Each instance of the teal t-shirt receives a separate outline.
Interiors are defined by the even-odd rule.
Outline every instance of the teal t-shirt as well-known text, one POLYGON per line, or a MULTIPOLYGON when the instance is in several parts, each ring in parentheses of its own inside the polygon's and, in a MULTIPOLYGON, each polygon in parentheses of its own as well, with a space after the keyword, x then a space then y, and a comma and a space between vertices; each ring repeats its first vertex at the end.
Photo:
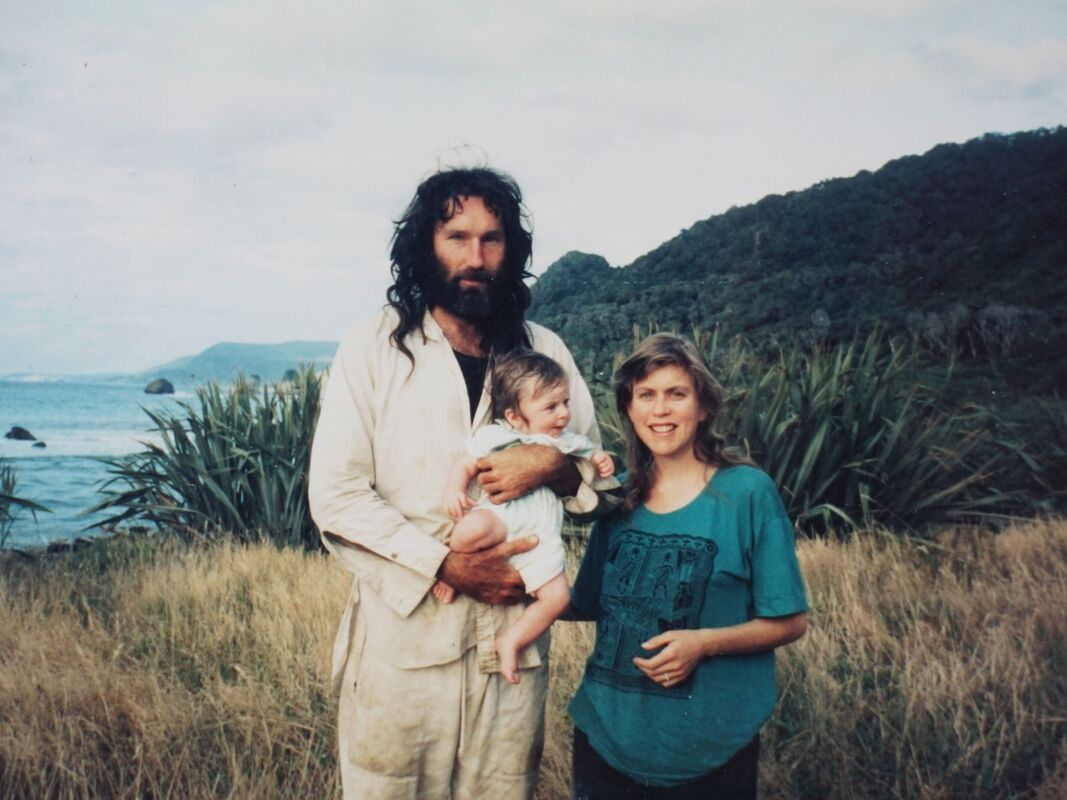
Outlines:
POLYGON ((600 756, 620 772, 653 785, 666 786, 692 781, 721 765, 751 740, 772 712, 777 697, 773 652, 704 659, 685 682, 666 689, 643 675, 631 661, 636 656, 649 657, 659 651, 644 651, 639 645, 666 630, 727 627, 759 617, 780 617, 807 610, 803 581, 796 558, 794 532, 773 482, 764 472, 746 465, 719 469, 699 496, 679 510, 661 515, 643 507, 599 520, 594 527, 573 591, 573 603, 584 615, 597 620, 595 647, 569 711, 600 756))

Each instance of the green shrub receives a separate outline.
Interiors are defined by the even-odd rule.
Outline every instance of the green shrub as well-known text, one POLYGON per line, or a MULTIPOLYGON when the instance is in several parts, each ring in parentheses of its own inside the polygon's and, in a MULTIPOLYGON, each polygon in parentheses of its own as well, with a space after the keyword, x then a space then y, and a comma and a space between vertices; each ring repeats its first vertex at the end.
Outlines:
MULTIPOLYGON (((997 441, 1007 429, 995 411, 973 407, 953 410, 952 364, 936 369, 921 363, 914 347, 895 345, 879 331, 845 345, 806 348, 799 343, 770 355, 757 353, 738 339, 726 342, 698 331, 693 337, 727 390, 727 402, 719 427, 775 479, 791 516, 807 533, 874 525, 919 532, 941 523, 997 518, 1024 510, 1040 510, 1020 488, 1018 472, 1025 468, 1040 492, 1063 471, 1064 437, 1037 437, 1044 449, 1038 454, 997 441)), ((148 412, 163 441, 136 454, 108 461, 113 475, 97 508, 117 512, 98 525, 112 525, 135 520, 186 531, 226 531, 244 540, 265 536, 281 544, 318 547, 306 500, 306 472, 318 406, 319 378, 305 367, 295 381, 259 387, 242 380, 226 391, 215 384, 199 389, 195 404, 182 404, 179 415, 148 412)), ((606 443, 621 452, 621 430, 606 384, 594 382, 606 443)), ((1064 423, 1062 406, 1048 407, 1049 419, 1064 423)))
POLYGON ((293 381, 262 385, 242 377, 227 389, 214 383, 198 388, 194 403, 179 403, 179 413, 146 411, 160 437, 161 444, 145 443, 145 449, 132 455, 105 460, 113 477, 102 488, 105 499, 91 510, 117 512, 93 527, 111 526, 137 521, 185 532, 206 533, 224 532, 244 541, 267 538, 279 545, 318 548, 318 537, 311 520, 306 497, 308 462, 319 402, 320 378, 311 366, 303 366, 293 381))
POLYGON ((952 366, 948 366, 938 385, 919 384, 916 350, 894 347, 877 331, 861 342, 805 352, 796 346, 738 384, 742 401, 729 406, 722 424, 730 438, 743 444, 782 489, 793 517, 807 529, 825 529, 837 521, 851 526, 880 524, 894 529, 919 530, 931 524, 970 519, 1008 506, 1009 496, 989 486, 998 470, 999 457, 981 450, 990 432, 989 411, 950 411, 943 400, 952 366))
POLYGON ((997 444, 1010 459, 1012 484, 1019 486, 1021 501, 1016 512, 1026 515, 1067 513, 1067 402, 1057 396, 1033 399, 1017 404, 1015 419, 1010 421, 999 420, 997 444))
POLYGON ((17 476, 13 467, 0 458, 0 548, 5 546, 15 521, 21 511, 28 510, 36 517, 36 512, 51 512, 48 508, 15 494, 17 487, 17 476))
MULTIPOLYGON (((692 337, 726 390, 726 404, 718 428, 773 477, 791 516, 808 533, 824 532, 833 527, 882 526, 919 532, 934 523, 975 519, 1004 513, 1012 507, 1013 495, 994 486, 1005 461, 1003 453, 985 446, 992 440, 994 413, 983 409, 950 410, 949 395, 952 365, 944 366, 937 381, 929 381, 930 368, 920 365, 916 348, 896 346, 879 331, 845 345, 805 347, 798 343, 771 356, 756 353, 739 339, 724 342, 697 330, 692 337)), ((605 434, 617 447, 621 437, 617 414, 605 408, 605 434)), ((611 400, 602 392, 602 407, 611 400)))

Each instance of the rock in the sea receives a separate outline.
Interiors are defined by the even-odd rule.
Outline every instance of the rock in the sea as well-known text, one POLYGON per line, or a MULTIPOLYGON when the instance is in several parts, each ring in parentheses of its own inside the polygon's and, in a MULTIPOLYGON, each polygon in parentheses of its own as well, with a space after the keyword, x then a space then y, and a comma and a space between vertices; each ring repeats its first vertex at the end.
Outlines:
POLYGON ((36 441, 36 437, 26 429, 19 426, 14 426, 5 434, 5 438, 14 440, 29 441, 36 441))
POLYGON ((40 449, 46 448, 47 444, 43 441, 36 441, 32 446, 32 447, 37 448, 42 448, 40 449))
POLYGON ((160 378, 152 381, 144 388, 144 393, 149 394, 173 394, 175 390, 173 386, 168 380, 160 378))

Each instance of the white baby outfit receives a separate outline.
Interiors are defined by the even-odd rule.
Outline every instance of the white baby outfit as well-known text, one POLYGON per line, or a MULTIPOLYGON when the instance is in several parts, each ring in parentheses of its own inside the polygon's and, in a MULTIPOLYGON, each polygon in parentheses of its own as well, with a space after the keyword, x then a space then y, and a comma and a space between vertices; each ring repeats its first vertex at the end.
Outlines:
MULTIPOLYGON (((561 500, 548 488, 543 486, 518 498, 499 505, 491 503, 485 494, 478 500, 477 507, 490 510, 505 523, 508 541, 531 535, 539 537, 539 544, 530 551, 512 557, 510 561, 523 578, 528 593, 534 592, 565 569, 565 554, 561 534, 563 512, 561 500)), ((527 434, 516 431, 506 423, 498 420, 477 430, 466 445, 469 454, 476 459, 518 444, 534 444, 552 446, 567 455, 589 458, 595 452, 592 443, 586 436, 565 430, 559 438, 544 434, 527 434)))

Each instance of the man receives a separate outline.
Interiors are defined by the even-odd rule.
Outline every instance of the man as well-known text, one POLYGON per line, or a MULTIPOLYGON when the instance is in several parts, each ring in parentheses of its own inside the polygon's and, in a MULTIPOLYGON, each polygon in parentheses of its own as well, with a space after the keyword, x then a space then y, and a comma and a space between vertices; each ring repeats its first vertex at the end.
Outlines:
MULTIPOLYGON (((530 297, 525 282, 532 238, 525 226, 519 189, 510 177, 488 169, 442 171, 423 182, 394 232, 388 308, 343 337, 325 389, 312 453, 309 496, 312 512, 327 547, 355 577, 334 650, 334 683, 340 694, 338 749, 346 798, 528 798, 534 790, 540 758, 547 677, 547 641, 536 642, 521 653, 522 682, 513 687, 498 673, 493 637, 518 615, 525 588, 506 558, 534 547, 536 540, 508 542, 483 553, 455 554, 443 543, 451 528, 443 497, 447 474, 473 430, 490 421, 485 378, 491 356, 525 345, 545 353, 565 367, 571 386, 572 429, 600 444, 591 399, 567 349, 553 333, 522 319, 530 297), (437 578, 458 590, 455 603, 439 603, 428 591, 437 578)), ((516 447, 479 462, 481 487, 496 502, 504 502, 545 484, 564 497, 571 512, 589 512, 598 504, 593 466, 561 455, 554 447, 516 447)))

